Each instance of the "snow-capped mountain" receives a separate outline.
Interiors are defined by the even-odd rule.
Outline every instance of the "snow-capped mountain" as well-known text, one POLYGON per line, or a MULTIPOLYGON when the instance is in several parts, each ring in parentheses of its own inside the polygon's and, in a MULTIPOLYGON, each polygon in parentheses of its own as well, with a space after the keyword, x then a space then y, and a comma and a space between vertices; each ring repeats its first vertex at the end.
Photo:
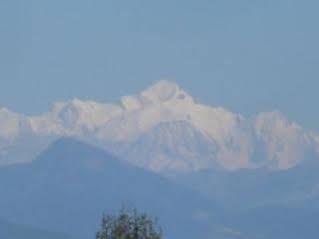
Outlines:
POLYGON ((309 158, 319 157, 319 136, 312 132, 306 132, 301 126, 287 120, 284 115, 278 112, 261 113, 252 118, 247 118, 220 107, 212 107, 201 104, 174 82, 163 80, 137 95, 122 97, 119 104, 104 104, 91 101, 82 101, 77 99, 67 102, 61 102, 55 103, 51 111, 38 116, 29 117, 14 113, 4 109, 0 110, 0 154, 4 153, 3 146, 10 143, 12 149, 21 136, 30 135, 31 139, 36 138, 49 140, 64 136, 70 136, 89 141, 106 148, 140 166, 159 172, 170 170, 177 171, 195 171, 200 169, 219 168, 234 170, 242 168, 252 168, 267 167, 273 169, 288 169, 309 158))

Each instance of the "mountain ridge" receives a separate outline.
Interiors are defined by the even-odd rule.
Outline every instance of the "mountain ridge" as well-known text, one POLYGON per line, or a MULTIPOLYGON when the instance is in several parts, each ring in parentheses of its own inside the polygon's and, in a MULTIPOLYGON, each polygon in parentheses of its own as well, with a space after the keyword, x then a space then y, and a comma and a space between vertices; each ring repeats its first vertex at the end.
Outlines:
MULTIPOLYGON (((212 162, 208 164, 207 169, 220 165, 224 170, 232 171, 244 168, 252 168, 266 167, 272 170, 284 170, 294 167, 306 160, 309 154, 315 155, 319 158, 319 135, 305 130, 297 124, 288 120, 283 114, 277 111, 260 113, 253 118, 246 118, 239 114, 233 113, 221 107, 211 107, 195 101, 190 95, 174 82, 163 80, 136 95, 122 97, 120 103, 98 103, 94 101, 83 101, 76 99, 66 102, 56 102, 51 111, 37 116, 26 116, 14 113, 6 109, 0 110, 0 166, 6 159, 5 149, 9 146, 13 149, 22 136, 47 140, 51 142, 60 137, 71 137, 86 141, 93 142, 121 156, 121 151, 116 152, 117 148, 111 149, 108 145, 130 145, 136 151, 140 150, 135 146, 147 134, 156 130, 161 125, 166 123, 183 122, 192 126, 193 131, 197 131, 209 140, 203 148, 211 147, 214 151, 210 156, 212 162)), ((157 172, 165 171, 167 167, 158 160, 158 168, 150 167, 148 163, 141 166, 157 172)), ((25 159, 9 157, 13 163, 32 160, 31 156, 25 159)), ((195 163, 188 170, 195 171, 202 168, 201 163, 195 163)), ((155 142, 153 146, 149 144, 149 152, 155 151, 159 142, 155 142)), ((181 168, 175 167, 176 172, 186 169, 182 165, 181 168)), ((186 158, 184 164, 192 160, 191 158, 186 158)), ((161 153, 157 153, 156 158, 160 158, 161 153)), ((201 151, 195 153, 201 156, 201 151)), ((185 125, 185 132, 189 127, 185 125)), ((168 149, 173 145, 167 145, 168 149)), ((166 158, 163 162, 167 161, 170 159, 166 158)))

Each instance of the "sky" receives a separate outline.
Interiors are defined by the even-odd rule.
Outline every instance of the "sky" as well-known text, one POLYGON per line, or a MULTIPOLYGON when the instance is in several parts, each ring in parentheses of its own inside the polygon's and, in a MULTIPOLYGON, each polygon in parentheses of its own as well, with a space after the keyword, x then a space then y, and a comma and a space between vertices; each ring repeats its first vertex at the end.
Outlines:
POLYGON ((25 114, 35 114, 49 110, 52 102, 76 98, 110 102, 118 100, 121 96, 139 92, 159 80, 168 79, 175 81, 201 102, 214 106, 221 106, 245 116, 251 116, 262 111, 279 110, 306 128, 319 131, 318 91, 319 87, 319 13, 319 2, 314 0, 196 0, 163 0, 159 1, 141 0, 27 0, 0 0, 0 105, 25 114))

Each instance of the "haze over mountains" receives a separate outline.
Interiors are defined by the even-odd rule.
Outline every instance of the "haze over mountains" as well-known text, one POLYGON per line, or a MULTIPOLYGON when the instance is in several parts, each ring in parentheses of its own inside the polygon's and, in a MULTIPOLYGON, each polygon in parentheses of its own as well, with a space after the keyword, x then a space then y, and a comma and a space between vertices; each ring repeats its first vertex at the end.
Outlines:
POLYGON ((120 103, 100 103, 75 99, 71 101, 55 103, 51 111, 37 116, 27 116, 12 112, 4 107, 0 111, 0 164, 8 164, 26 162, 30 162, 53 141, 60 137, 72 137, 90 142, 102 147, 138 166, 160 173, 177 172, 194 172, 199 170, 210 169, 235 170, 248 168, 267 168, 273 170, 285 170, 293 167, 303 162, 318 158, 319 152, 319 136, 313 132, 308 132, 299 125, 289 120, 279 112, 264 112, 250 118, 246 118, 239 114, 231 112, 223 108, 206 106, 198 102, 174 82, 163 80, 137 95, 122 97, 120 103))
POLYGON ((120 207, 122 203, 128 203, 159 217, 166 233, 165 238, 206 239, 210 238, 231 239, 284 239, 316 239, 318 235, 319 207, 319 136, 314 132, 307 131, 278 112, 263 112, 249 119, 219 107, 206 106, 198 102, 174 82, 161 81, 138 95, 122 97, 120 103, 106 104, 89 101, 76 100, 55 103, 51 111, 37 116, 27 116, 2 108, 0 114, 0 210, 2 219, 12 223, 2 223, 13 239, 20 239, 25 230, 31 235, 22 239, 49 238, 56 235, 57 239, 65 238, 65 234, 83 239, 93 238, 101 214, 106 210, 111 211, 120 207), (12 234, 12 227, 17 228, 18 235, 12 234), (46 233, 46 231, 58 232, 58 234, 46 233))

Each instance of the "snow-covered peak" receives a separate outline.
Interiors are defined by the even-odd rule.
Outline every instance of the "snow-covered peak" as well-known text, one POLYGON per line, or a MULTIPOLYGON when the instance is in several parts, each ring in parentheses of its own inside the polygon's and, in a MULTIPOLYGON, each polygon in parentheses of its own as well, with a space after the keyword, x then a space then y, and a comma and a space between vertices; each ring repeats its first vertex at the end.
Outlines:
POLYGON ((270 128, 281 128, 291 126, 291 127, 300 128, 300 129, 302 128, 295 123, 292 123, 286 118, 284 114, 278 111, 273 111, 271 112, 265 112, 259 113, 256 117, 256 127, 261 130, 263 129, 266 130, 270 128))
POLYGON ((160 81, 141 93, 142 96, 146 99, 153 103, 164 102, 171 100, 179 100, 192 99, 192 97, 186 92, 176 83, 171 81, 166 80, 162 80, 160 81))
POLYGON ((1 108, 0 111, 0 138, 7 140, 11 140, 15 138, 24 133, 30 132, 31 129, 30 124, 27 118, 28 117, 26 117, 22 115, 11 111, 5 108, 1 108))
POLYGON ((286 169, 290 168, 294 166, 304 159, 315 150, 313 143, 313 137, 309 134, 300 126, 296 122, 291 122, 281 113, 277 111, 272 112, 267 112, 261 113, 256 117, 255 122, 255 130, 256 134, 263 142, 267 149, 267 160, 273 164, 271 166, 277 169, 286 169))
POLYGON ((9 109, 2 107, 4 108, 0 108, 0 116, 1 118, 6 117, 18 117, 19 114, 18 114, 14 112, 9 110, 9 109))
POLYGON ((77 99, 69 101, 65 102, 58 102, 53 105, 52 111, 37 117, 32 117, 31 120, 33 127, 35 131, 56 134, 63 136, 82 135, 85 133, 89 133, 94 132, 95 129, 105 124, 111 119, 116 116, 122 113, 122 107, 112 104, 106 104, 98 103, 94 101, 84 101, 77 99))
POLYGON ((255 120, 255 128, 257 135, 261 135, 266 138, 272 140, 276 139, 278 141, 283 141, 287 142, 287 138, 304 137, 305 133, 302 127, 298 125, 298 124, 294 122, 290 122, 281 112, 276 111, 272 112, 265 112, 258 114, 255 120))
POLYGON ((76 98, 74 99, 69 101, 63 102, 64 101, 58 102, 56 102, 53 106, 52 112, 58 114, 65 110, 72 110, 80 112, 87 112, 93 110, 91 109, 95 109, 103 107, 103 104, 98 103, 94 101, 84 101, 76 98))
POLYGON ((78 99, 71 100, 73 101, 65 103, 58 113, 58 118, 70 126, 70 127, 75 124, 86 125, 88 129, 92 128, 92 129, 100 126, 106 123, 111 119, 116 116, 122 113, 122 110, 120 106, 114 104, 110 104, 98 103, 94 101, 82 101, 78 99))
POLYGON ((162 80, 143 91, 139 94, 134 96, 125 96, 121 98, 122 106, 127 110, 136 110, 150 105, 166 103, 167 102, 181 101, 194 102, 193 98, 176 83, 171 81, 166 80, 162 80))

